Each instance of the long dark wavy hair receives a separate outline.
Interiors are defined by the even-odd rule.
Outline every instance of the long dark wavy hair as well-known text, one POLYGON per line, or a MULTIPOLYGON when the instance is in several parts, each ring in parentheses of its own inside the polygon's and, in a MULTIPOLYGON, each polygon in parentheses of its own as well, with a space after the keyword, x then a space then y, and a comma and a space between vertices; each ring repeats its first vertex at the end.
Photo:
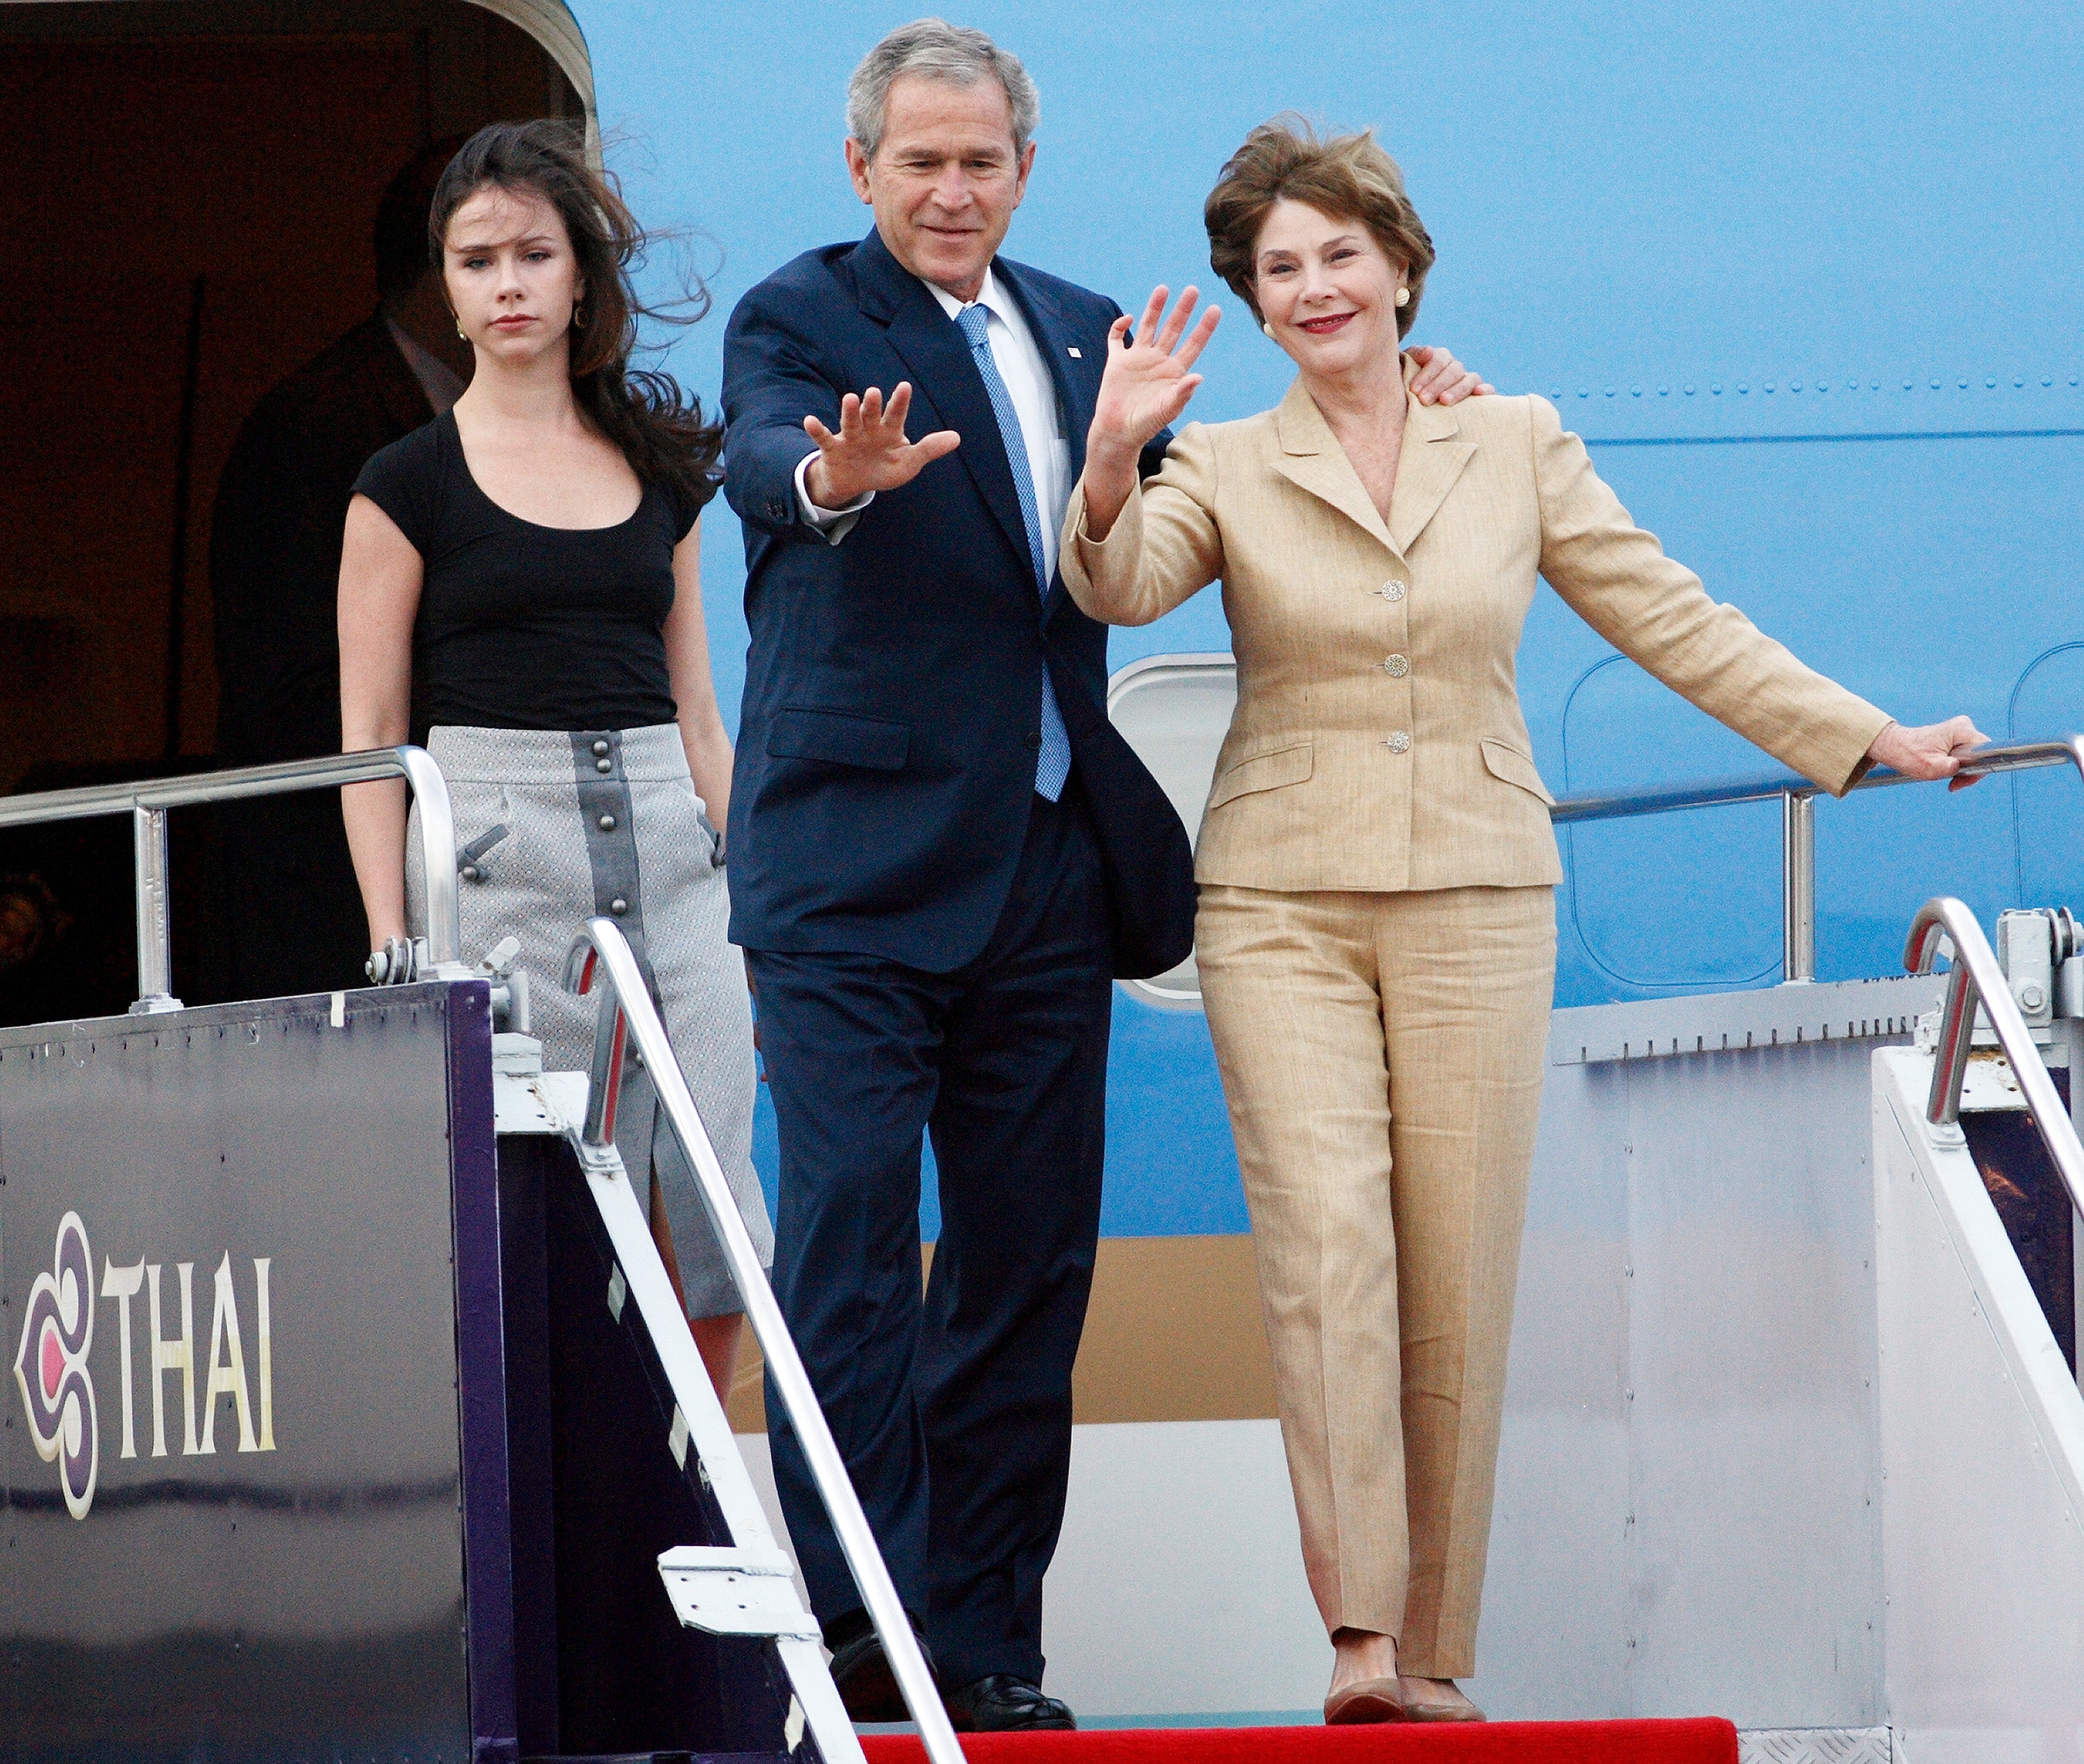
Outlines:
POLYGON ((447 230, 458 209, 486 187, 538 196, 558 211, 571 240, 583 287, 582 320, 571 333, 570 374, 575 400, 597 429, 617 446, 641 480, 677 489, 700 503, 714 493, 723 434, 722 424, 705 420, 699 400, 667 373, 631 367, 641 319, 684 325, 700 320, 710 305, 707 290, 691 273, 684 279, 681 298, 667 307, 647 307, 637 298, 629 273, 651 242, 623 201, 615 176, 588 163, 582 131, 566 121, 540 120, 489 125, 471 137, 450 163, 435 188, 428 219, 429 258, 438 273, 443 269, 447 230))

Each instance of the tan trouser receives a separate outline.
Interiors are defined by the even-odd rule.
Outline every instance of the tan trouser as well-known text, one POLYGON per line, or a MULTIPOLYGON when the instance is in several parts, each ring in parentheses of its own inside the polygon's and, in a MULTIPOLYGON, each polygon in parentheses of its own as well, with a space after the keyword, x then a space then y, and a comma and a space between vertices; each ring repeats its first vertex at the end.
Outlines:
POLYGON ((1401 1670, 1416 1676, 1458 1678, 1472 1672, 1520 1241, 1539 1107, 1556 950, 1552 890, 1545 886, 1391 893, 1270 891, 1207 886, 1201 890, 1197 941, 1204 992, 1254 1226, 1256 1257, 1309 1580, 1325 1623, 1398 1637, 1401 1670))

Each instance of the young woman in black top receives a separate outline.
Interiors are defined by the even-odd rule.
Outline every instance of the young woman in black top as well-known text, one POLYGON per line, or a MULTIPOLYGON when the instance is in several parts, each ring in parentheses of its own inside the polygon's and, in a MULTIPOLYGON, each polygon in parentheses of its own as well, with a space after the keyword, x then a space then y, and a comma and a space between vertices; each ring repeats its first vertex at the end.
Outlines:
MULTIPOLYGON (((698 571, 700 510, 715 490, 721 433, 669 378, 629 370, 638 307, 626 271, 642 237, 612 185, 589 167, 574 130, 540 122, 489 126, 467 142, 438 184, 430 219, 430 246, 476 371, 452 411, 374 456, 362 474, 347 520, 339 598, 344 744, 349 751, 423 738, 448 778, 456 814, 466 956, 516 934, 537 979, 532 1013, 549 1069, 586 1069, 595 1012, 554 984, 568 941, 587 916, 612 913, 630 937, 755 1242, 770 1256, 772 1235, 749 1153, 756 1079, 744 971, 727 941, 722 851, 733 756, 710 677, 698 571)), ((652 1223, 679 1280, 710 1376, 726 1393, 743 1315, 686 1166, 641 1067, 624 1074, 616 1139, 633 1180, 651 1177, 652 1223)), ((348 834, 375 945, 393 977, 412 971, 412 937, 424 933, 424 887, 402 785, 384 782, 343 792, 348 834)))

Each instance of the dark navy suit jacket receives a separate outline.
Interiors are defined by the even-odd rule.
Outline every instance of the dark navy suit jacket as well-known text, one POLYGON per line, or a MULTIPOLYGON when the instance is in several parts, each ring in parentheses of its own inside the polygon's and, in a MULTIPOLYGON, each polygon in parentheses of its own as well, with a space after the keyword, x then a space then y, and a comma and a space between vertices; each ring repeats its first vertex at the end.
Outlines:
MULTIPOLYGON (((865 241, 806 252, 749 292, 732 314, 725 346, 726 495, 746 527, 751 643, 731 802, 729 868, 732 941, 756 950, 863 952, 934 972, 951 972, 982 952, 1009 894, 1033 797, 1045 655, 1098 834, 1108 879, 1117 975, 1154 975, 1183 959, 1192 946, 1194 895, 1189 845, 1179 816, 1105 715, 1106 631, 1071 603, 1059 575, 1040 596, 1010 469, 985 386, 960 329, 873 231, 865 241), (837 547, 800 520, 793 475, 811 445, 802 423, 811 413, 837 429, 843 393, 913 385, 909 435, 954 429, 962 444, 899 489, 879 494, 837 547)), ((1103 297, 1002 257, 993 270, 1021 307, 1053 377, 1077 476, 1118 307, 1103 297)), ((1159 436, 1143 462, 1154 472, 1168 437, 1159 436)))

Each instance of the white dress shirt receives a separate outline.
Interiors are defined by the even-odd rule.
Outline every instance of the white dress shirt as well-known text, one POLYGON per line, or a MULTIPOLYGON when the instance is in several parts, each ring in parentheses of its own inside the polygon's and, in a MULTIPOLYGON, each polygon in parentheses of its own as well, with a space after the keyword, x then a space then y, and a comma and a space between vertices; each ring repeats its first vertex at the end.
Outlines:
MULTIPOLYGON (((1017 302, 1005 290, 988 267, 976 302, 987 309, 987 338, 995 365, 1015 405, 1041 518, 1045 579, 1054 573, 1061 527, 1071 489, 1070 446, 1062 432, 1055 387, 1038 344, 1017 302)), ((803 518, 837 544, 874 497, 869 492, 842 510, 825 510, 813 503, 807 490, 806 475, 815 450, 800 462, 794 476, 803 518)), ((952 321, 966 304, 940 287, 928 282, 927 289, 952 321)))

